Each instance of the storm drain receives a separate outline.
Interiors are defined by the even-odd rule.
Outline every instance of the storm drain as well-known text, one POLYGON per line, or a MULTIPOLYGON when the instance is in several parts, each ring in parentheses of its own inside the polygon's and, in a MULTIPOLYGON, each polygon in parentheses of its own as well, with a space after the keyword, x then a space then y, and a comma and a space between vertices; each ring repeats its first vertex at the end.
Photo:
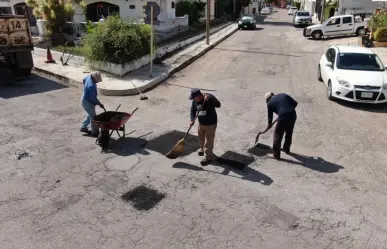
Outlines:
POLYGON ((131 203, 132 206, 136 209, 140 211, 147 211, 151 209, 157 205, 166 195, 149 186, 144 185, 140 185, 129 191, 123 195, 122 194, 122 199, 127 202, 131 203))

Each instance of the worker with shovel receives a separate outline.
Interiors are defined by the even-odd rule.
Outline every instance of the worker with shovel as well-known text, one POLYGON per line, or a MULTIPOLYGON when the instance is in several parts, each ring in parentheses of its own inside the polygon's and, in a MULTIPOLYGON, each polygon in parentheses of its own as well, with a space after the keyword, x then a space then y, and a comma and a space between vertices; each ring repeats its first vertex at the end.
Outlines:
POLYGON ((82 106, 86 112, 87 116, 83 123, 82 123, 80 131, 90 135, 94 137, 98 137, 98 129, 96 125, 93 121, 93 119, 96 115, 95 106, 98 105, 104 109, 104 105, 98 100, 97 95, 97 86, 96 84, 102 81, 102 78, 100 72, 92 72, 89 76, 85 77, 83 81, 84 86, 83 90, 82 99, 82 106), (90 132, 87 127, 90 123, 91 125, 92 131, 90 132))
POLYGON ((199 156, 205 156, 205 158, 200 162, 203 167, 211 163, 211 161, 215 159, 215 156, 213 152, 215 135, 217 126, 217 114, 215 108, 219 108, 221 104, 217 98, 210 94, 204 94, 198 89, 192 89, 189 99, 192 100, 192 104, 190 114, 190 126, 193 126, 197 117, 199 124, 198 129, 198 133, 200 145, 200 149, 198 153, 199 156))
POLYGON ((285 93, 281 93, 276 95, 271 92, 267 92, 265 96, 268 112, 268 128, 271 128, 273 124, 273 112, 278 115, 278 120, 275 129, 274 133, 273 146, 273 155, 275 159, 279 160, 280 158, 282 138, 285 132, 285 141, 283 147, 285 153, 290 153, 290 148, 292 141, 293 130, 297 117, 295 109, 298 104, 294 99, 285 93))

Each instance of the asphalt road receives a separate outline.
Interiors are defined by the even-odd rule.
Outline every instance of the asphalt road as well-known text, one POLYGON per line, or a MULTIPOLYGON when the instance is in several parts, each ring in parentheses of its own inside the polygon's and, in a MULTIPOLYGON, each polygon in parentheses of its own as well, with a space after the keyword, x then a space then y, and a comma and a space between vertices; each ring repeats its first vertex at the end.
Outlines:
POLYGON ((65 87, 55 82, 35 76, 14 86, 0 86, 0 244, 2 249, 137 248, 203 248, 264 248, 268 249, 299 248, 335 248, 366 249, 387 247, 386 197, 387 131, 386 108, 327 101, 325 86, 316 79, 317 62, 328 44, 349 42, 348 38, 323 41, 310 41, 302 37, 302 30, 291 27, 291 17, 281 11, 266 18, 256 31, 239 31, 214 49, 160 86, 146 93, 148 100, 140 101, 138 97, 101 97, 102 102, 110 110, 121 104, 120 110, 129 112, 135 108, 140 107, 127 125, 127 139, 113 140, 109 151, 102 153, 94 139, 82 136, 78 130, 84 114, 80 106, 80 89, 65 87), (229 160, 222 165, 212 165, 202 168, 196 155, 197 139, 193 130, 186 146, 186 156, 176 160, 169 160, 163 156, 181 137, 188 125, 190 103, 187 98, 191 87, 202 88, 218 97, 223 106, 218 110, 219 119, 215 151, 217 155, 229 160), (283 155, 284 161, 275 161, 264 147, 271 145, 271 131, 261 137, 261 148, 250 151, 256 133, 266 127, 267 119, 266 108, 263 96, 268 91, 285 92, 293 96, 299 103, 292 156, 283 155), (122 194, 143 183, 165 194, 165 198, 154 208, 148 211, 140 211, 121 199, 122 194), (243 170, 237 170, 233 166, 241 164, 249 165, 243 170))

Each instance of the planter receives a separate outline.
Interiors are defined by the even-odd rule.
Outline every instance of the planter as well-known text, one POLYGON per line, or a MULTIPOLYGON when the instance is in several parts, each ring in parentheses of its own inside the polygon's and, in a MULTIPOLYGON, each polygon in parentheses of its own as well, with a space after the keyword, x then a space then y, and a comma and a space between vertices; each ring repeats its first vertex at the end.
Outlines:
POLYGON ((387 47, 387 42, 381 42, 373 41, 373 47, 387 47))
MULTIPOLYGON (((139 59, 129 63, 125 64, 102 63, 88 64, 91 68, 116 75, 120 77, 124 76, 124 75, 140 68, 150 63, 150 55, 148 54, 139 59)), ((200 34, 188 39, 165 46, 157 49, 154 54, 153 58, 163 58, 164 56, 173 52, 180 48, 184 47, 197 41, 205 38, 205 33, 200 34)), ((228 23, 228 24, 217 27, 211 30, 210 34, 217 32, 222 32, 222 29, 228 26, 233 23, 228 23)))
POLYGON ((118 76, 121 77, 128 73, 144 66, 150 63, 150 55, 146 55, 142 57, 141 58, 129 63, 125 64, 104 63, 90 64, 88 63, 91 68, 110 73, 118 76))

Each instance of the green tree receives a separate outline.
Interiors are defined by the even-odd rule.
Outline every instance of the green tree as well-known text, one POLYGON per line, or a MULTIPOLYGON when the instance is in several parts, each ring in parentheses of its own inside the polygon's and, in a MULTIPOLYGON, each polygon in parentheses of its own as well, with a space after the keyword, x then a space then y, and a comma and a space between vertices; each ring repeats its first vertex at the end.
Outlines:
POLYGON ((71 21, 74 14, 73 4, 80 4, 84 7, 83 0, 27 0, 26 2, 28 6, 32 7, 34 10, 34 15, 38 18, 43 19, 47 21, 46 28, 47 26, 47 35, 50 35, 61 32, 65 25, 67 21, 71 21))
POLYGON ((201 16, 201 13, 204 11, 206 4, 205 2, 198 1, 182 0, 181 0, 176 3, 176 16, 183 16, 187 14, 189 17, 189 24, 191 25, 197 22, 201 16))

